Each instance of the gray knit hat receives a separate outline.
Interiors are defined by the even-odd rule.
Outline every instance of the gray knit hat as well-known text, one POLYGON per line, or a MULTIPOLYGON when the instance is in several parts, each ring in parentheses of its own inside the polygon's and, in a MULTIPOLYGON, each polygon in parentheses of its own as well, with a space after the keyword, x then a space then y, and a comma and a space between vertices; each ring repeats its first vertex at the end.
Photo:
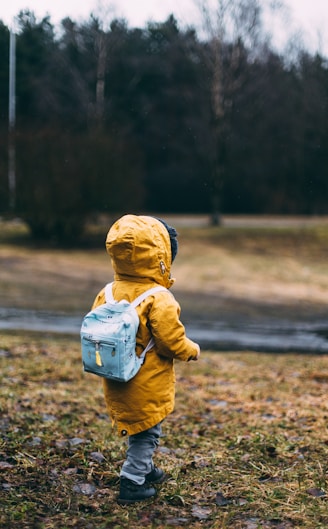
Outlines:
POLYGON ((163 220, 159 218, 157 218, 166 228, 169 234, 170 238, 171 249, 172 261, 173 262, 177 254, 178 250, 178 245, 177 236, 178 234, 174 227, 173 227, 169 225, 163 220))

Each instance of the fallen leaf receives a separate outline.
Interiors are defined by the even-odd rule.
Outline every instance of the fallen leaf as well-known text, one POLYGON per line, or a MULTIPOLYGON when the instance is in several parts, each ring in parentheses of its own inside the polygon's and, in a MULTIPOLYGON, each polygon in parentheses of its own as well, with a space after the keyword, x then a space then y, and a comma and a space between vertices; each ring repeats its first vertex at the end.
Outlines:
POLYGON ((69 468, 63 471, 65 472, 62 472, 66 475, 73 475, 78 473, 78 468, 74 467, 76 468, 69 468))
POLYGON ((316 497, 326 497, 326 492, 324 490, 317 488, 310 488, 305 491, 310 495, 316 497))
POLYGON ((77 446, 81 444, 86 443, 86 440, 81 438, 73 438, 69 440, 70 447, 71 446, 77 446))
POLYGON ((29 447, 30 446, 37 446, 41 444, 41 438, 39 437, 33 437, 33 439, 27 443, 29 447))
POLYGON ((10 469, 14 467, 15 466, 5 461, 0 461, 0 470, 5 469, 10 469))
POLYGON ((219 507, 224 506, 232 504, 233 502, 231 499, 227 498, 220 492, 219 491, 216 495, 215 502, 219 507))
POLYGON ((101 452, 92 452, 90 455, 91 458, 99 463, 103 463, 106 460, 104 456, 101 452))
POLYGON ((195 505, 194 505, 191 512, 193 517, 194 517, 200 520, 204 520, 208 519, 212 512, 210 508, 205 508, 195 505))
POLYGON ((241 506, 245 505, 249 502, 244 498, 236 498, 234 502, 236 504, 234 505, 241 506))
POLYGON ((79 483, 73 487, 73 491, 85 495, 93 495, 96 491, 96 486, 90 483, 79 483))

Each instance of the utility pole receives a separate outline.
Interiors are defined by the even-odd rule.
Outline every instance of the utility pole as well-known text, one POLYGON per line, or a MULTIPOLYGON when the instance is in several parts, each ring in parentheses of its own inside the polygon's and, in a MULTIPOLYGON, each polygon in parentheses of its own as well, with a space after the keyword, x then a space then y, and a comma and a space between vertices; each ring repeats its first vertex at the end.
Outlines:
POLYGON ((11 210, 14 210, 16 205, 16 190, 15 145, 15 133, 16 111, 16 44, 15 25, 13 23, 10 29, 9 63, 9 109, 8 116, 9 114, 8 149, 8 175, 9 197, 9 206, 11 210))

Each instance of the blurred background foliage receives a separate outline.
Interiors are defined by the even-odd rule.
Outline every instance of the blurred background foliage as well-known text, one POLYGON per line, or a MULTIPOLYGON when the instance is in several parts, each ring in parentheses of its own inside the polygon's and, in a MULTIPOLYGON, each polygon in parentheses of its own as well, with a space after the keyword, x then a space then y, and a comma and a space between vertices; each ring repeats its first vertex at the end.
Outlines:
POLYGON ((220 223, 220 213, 321 215, 328 213, 328 59, 318 53, 314 55, 299 47, 287 56, 275 51, 262 27, 260 6, 258 0, 236 0, 234 12, 229 17, 235 31, 223 31, 225 20, 218 18, 217 26, 209 25, 207 33, 200 38, 193 28, 180 29, 173 15, 163 22, 151 22, 144 28, 129 28, 125 21, 113 19, 105 29, 100 19, 91 15, 88 21, 79 24, 68 18, 62 21, 60 31, 56 33, 49 17, 38 20, 30 10, 22 12, 17 16, 16 59, 16 122, 15 126, 16 186, 15 209, 11 212, 8 184, 8 122, 9 28, 0 21, 0 214, 4 216, 14 214, 27 222, 34 238, 70 241, 80 236, 90 216, 106 213, 119 214, 131 211, 194 213, 208 213, 214 223, 220 223), (251 21, 242 16, 244 7, 253 16, 251 21))

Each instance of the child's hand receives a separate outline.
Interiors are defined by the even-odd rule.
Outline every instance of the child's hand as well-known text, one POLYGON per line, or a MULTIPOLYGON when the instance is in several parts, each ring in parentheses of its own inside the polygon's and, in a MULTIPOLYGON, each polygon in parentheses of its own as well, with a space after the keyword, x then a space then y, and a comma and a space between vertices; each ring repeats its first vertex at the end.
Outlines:
POLYGON ((200 346, 197 344, 196 344, 198 349, 196 357, 191 358, 193 359, 191 360, 196 361, 199 359, 200 353, 200 346))

